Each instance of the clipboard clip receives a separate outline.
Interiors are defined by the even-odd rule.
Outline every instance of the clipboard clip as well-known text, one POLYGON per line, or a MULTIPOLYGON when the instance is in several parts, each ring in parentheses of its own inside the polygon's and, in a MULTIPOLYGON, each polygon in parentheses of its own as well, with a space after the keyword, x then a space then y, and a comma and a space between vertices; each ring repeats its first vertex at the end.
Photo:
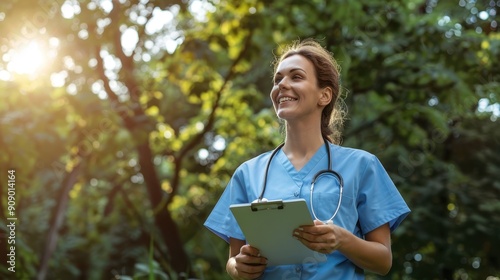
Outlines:
POLYGON ((251 203, 251 210, 254 212, 261 210, 279 210, 284 209, 284 205, 283 200, 271 200, 269 201, 264 199, 260 201, 257 200, 251 203))

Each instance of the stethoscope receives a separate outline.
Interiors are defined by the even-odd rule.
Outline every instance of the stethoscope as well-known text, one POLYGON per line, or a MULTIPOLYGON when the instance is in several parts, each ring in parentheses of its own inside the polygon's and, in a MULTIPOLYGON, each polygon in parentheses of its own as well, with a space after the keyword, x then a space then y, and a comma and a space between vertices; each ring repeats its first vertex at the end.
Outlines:
MULTIPOLYGON (((341 175, 332 169, 331 164, 331 158, 329 142, 325 139, 324 139, 326 150, 327 148, 328 160, 328 170, 321 170, 315 174, 311 183, 310 192, 310 201, 312 213, 315 219, 319 220, 314 210, 313 200, 314 186, 318 178, 323 175, 328 174, 335 176, 339 182, 339 200, 336 209, 331 217, 324 223, 329 224, 333 224, 333 219, 337 214, 340 208, 342 199, 343 189, 343 179, 341 175)), ((270 166, 271 162, 273 158, 279 150, 283 147, 284 143, 282 143, 273 151, 267 163, 263 183, 262 190, 258 199, 258 202, 267 200, 263 197, 266 189, 267 183, 267 179, 270 166)))

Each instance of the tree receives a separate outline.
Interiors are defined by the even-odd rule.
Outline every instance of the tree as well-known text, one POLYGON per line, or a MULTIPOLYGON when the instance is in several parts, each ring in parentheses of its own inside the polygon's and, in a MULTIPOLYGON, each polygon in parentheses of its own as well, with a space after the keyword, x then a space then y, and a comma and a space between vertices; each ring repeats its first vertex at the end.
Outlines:
MULTIPOLYGON (((46 243, 38 239, 39 259, 32 260, 31 273, 37 269, 38 279, 44 279, 49 269, 49 260, 58 259, 56 245, 61 255, 74 255, 76 260, 63 262, 66 267, 55 273, 60 276, 77 274, 84 278, 109 273, 104 265, 92 261, 93 252, 77 252, 73 251, 98 243, 119 240, 119 236, 111 229, 127 216, 113 214, 111 209, 116 208, 117 193, 123 195, 123 204, 119 209, 132 209, 132 220, 142 224, 138 231, 139 237, 126 237, 122 245, 132 238, 145 246, 153 236, 157 244, 154 251, 166 271, 175 271, 180 277, 194 275, 178 229, 168 207, 181 203, 174 199, 180 189, 197 190, 199 186, 191 186, 185 171, 206 173, 206 166, 214 164, 227 140, 214 133, 214 126, 224 129, 238 121, 239 115, 229 113, 230 104, 251 96, 234 90, 235 96, 226 96, 236 73, 244 70, 252 37, 251 29, 234 36, 245 40, 230 42, 231 53, 229 59, 203 49, 209 42, 196 38, 200 31, 191 34, 187 30, 197 24, 183 3, 130 2, 122 3, 116 1, 98 4, 92 2, 70 3, 38 3, 43 9, 43 15, 27 1, 5 3, 5 23, 13 23, 16 15, 32 19, 28 24, 34 33, 46 33, 58 48, 51 74, 52 85, 40 85, 36 90, 47 91, 52 103, 70 104, 66 117, 67 123, 58 124, 54 131, 43 131, 52 137, 57 136, 62 149, 51 155, 53 161, 41 166, 42 171, 30 170, 35 174, 25 175, 30 182, 42 177, 48 186, 39 186, 40 190, 55 185, 54 191, 60 193, 48 198, 55 203, 54 207, 42 207, 52 211, 49 231, 44 231, 46 243), (160 47, 168 30, 148 31, 148 25, 154 18, 153 14, 162 11, 178 16, 175 24, 184 25, 183 44, 171 53, 160 47), (127 32, 132 32, 140 39, 135 47, 128 52, 123 42, 127 32), (200 147, 207 147, 210 156, 191 163, 200 147), (78 242, 67 247, 59 245, 64 239, 77 237, 78 242), (81 210, 88 213, 88 222, 81 224, 81 210), (99 204, 91 205, 82 198, 95 197, 99 204), (216 59, 220 68, 215 71, 208 65, 216 59), (146 193, 150 199, 133 201, 133 194, 143 198, 146 193), (149 203, 145 212, 136 208, 145 202, 149 203), (41 18, 43 23, 39 26, 32 22, 41 18), (137 191, 138 183, 146 188, 137 191), (140 68, 151 70, 139 73, 140 68)), ((270 119, 265 114, 237 123, 236 129, 244 129, 257 123, 263 128, 270 119)), ((239 114, 247 117, 252 111, 240 105, 239 114)), ((13 49, 12 43, 23 44, 9 36, 5 44, 13 49)), ((45 196, 32 187, 29 194, 37 198, 45 196)), ((110 255, 123 253, 104 247, 104 252, 110 255)), ((19 107, 22 103, 13 98, 8 102, 19 107)), ((6 30, 13 35, 16 31, 16 25, 6 30)), ((120 265, 131 265, 126 257, 120 265)), ((34 94, 31 90, 23 93, 30 96, 34 94)), ((31 148, 36 143, 23 143, 31 148)), ((4 160, 10 163, 15 155, 4 160)), ((44 79, 41 74, 32 79, 44 79)), ((29 236, 33 232, 22 229, 29 236)), ((42 113, 52 108, 41 108, 42 113)), ((42 155, 36 152, 34 158, 42 155)), ((126 228, 138 229, 132 225, 126 228)), ((8 144, 14 145, 15 139, 8 144)))
MULTIPOLYGON (((500 226, 497 216, 500 187, 494 179, 498 171, 498 80, 498 36, 495 17, 498 6, 462 2, 449 4, 436 1, 383 2, 309 1, 154 1, 8 1, 0 3, 1 60, 0 65, 0 145, 0 171, 17 170, 17 276, 42 279, 47 275, 58 278, 106 279, 114 275, 141 275, 142 271, 172 278, 202 275, 209 280, 222 278, 228 247, 201 226, 236 167, 243 161, 278 144, 283 137, 267 96, 270 90, 272 70, 269 64, 280 45, 299 38, 315 37, 333 52, 342 67, 342 82, 350 114, 344 135, 344 145, 368 150, 380 158, 413 210, 394 236, 394 265, 388 279, 424 279, 484 278, 498 273, 499 261, 493 250, 499 242, 494 234, 500 226), (20 58, 40 51, 52 64, 37 64, 37 55, 24 62, 20 58)), ((6 216, 5 181, 0 181, 3 222, 6 216)), ((7 249, 2 239, 0 258, 5 258, 7 249)))

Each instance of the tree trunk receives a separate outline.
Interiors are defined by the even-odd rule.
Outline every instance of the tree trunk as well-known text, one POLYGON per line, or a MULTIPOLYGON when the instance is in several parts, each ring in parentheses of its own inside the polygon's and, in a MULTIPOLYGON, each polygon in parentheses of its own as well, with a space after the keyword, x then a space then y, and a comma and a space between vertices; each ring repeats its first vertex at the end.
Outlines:
POLYGON ((152 160, 152 152, 147 142, 139 145, 137 148, 139 155, 139 162, 141 169, 147 188, 152 208, 155 212, 155 224, 160 230, 169 251, 170 260, 172 267, 180 276, 185 274, 194 277, 194 273, 190 265, 189 259, 183 247, 183 243, 177 226, 166 206, 162 207, 160 205, 163 199, 166 199, 165 194, 163 191, 152 160))
POLYGON ((52 216, 52 220, 49 232, 47 236, 45 245, 44 249, 42 253, 40 266, 36 280, 44 280, 47 274, 49 266, 49 261, 56 247, 59 236, 59 231, 63 223, 69 199, 69 193, 73 187, 77 179, 81 164, 79 162, 73 169, 70 173, 67 173, 62 183, 60 194, 55 210, 52 216))

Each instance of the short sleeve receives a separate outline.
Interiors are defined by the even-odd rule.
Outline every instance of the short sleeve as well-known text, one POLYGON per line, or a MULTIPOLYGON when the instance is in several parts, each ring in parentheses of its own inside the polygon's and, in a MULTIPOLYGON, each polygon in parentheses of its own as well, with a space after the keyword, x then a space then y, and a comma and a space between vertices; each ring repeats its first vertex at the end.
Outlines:
POLYGON ((363 235, 389 222, 391 232, 393 232, 410 212, 409 208, 386 171, 376 156, 372 155, 367 158, 365 171, 361 174, 357 205, 360 225, 363 235))
POLYGON ((231 204, 238 203, 246 203, 246 195, 244 185, 244 175, 241 165, 235 172, 229 183, 212 211, 205 222, 204 226, 221 238, 228 242, 230 237, 238 239, 244 240, 245 238, 229 207, 231 204))

